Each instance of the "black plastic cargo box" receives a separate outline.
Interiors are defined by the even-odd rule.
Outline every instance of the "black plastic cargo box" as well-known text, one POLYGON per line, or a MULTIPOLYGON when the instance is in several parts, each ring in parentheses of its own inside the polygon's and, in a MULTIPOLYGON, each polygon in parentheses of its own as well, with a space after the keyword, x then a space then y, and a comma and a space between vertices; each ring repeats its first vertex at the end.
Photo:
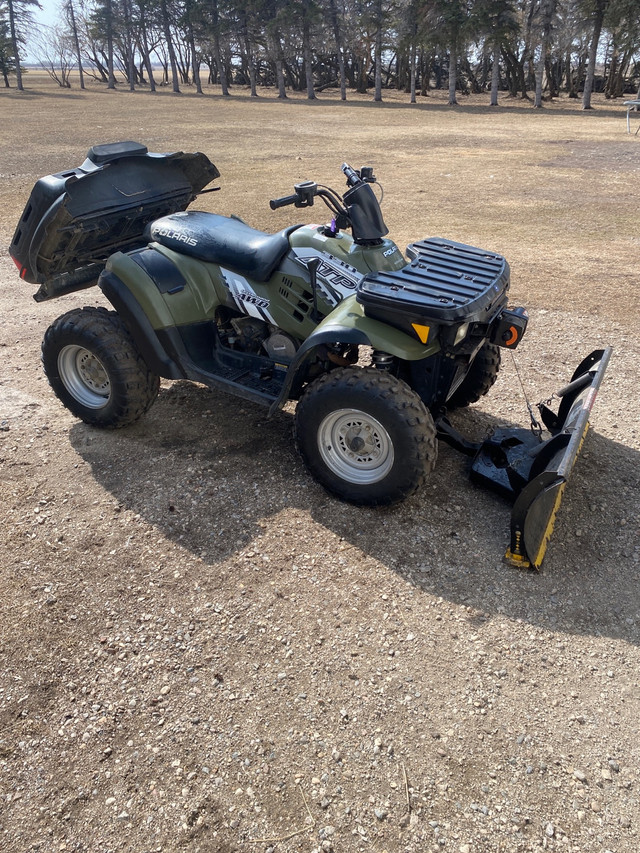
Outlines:
POLYGON ((405 328, 407 317, 449 325, 462 322, 489 323, 505 305, 510 273, 508 264, 502 256, 481 249, 440 238, 433 238, 410 244, 406 250, 411 262, 401 270, 389 272, 378 272, 367 275, 358 285, 357 299, 363 306, 367 316, 405 328))
POLYGON ((149 153, 146 147, 133 141, 93 146, 82 166, 42 178, 35 184, 17 228, 9 250, 25 281, 41 285, 34 299, 41 301, 93 285, 109 255, 117 250, 127 251, 145 245, 144 231, 148 223, 162 216, 185 209, 200 191, 220 174, 217 169, 202 153, 181 153, 161 154, 149 153))

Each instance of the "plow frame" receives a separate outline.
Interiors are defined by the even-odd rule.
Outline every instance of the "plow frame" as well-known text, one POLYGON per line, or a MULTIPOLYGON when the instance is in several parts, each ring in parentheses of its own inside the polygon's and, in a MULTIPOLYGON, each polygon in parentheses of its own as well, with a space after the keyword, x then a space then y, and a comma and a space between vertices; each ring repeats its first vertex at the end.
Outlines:
POLYGON ((497 492, 512 501, 510 544, 505 554, 505 562, 518 568, 539 570, 545 555, 565 489, 589 428, 589 418, 612 353, 611 346, 591 352, 579 365, 568 383, 544 403, 538 404, 541 419, 547 431, 547 438, 543 438, 542 425, 532 423, 532 428, 503 428, 492 431, 484 442, 477 444, 466 440, 455 430, 444 415, 437 422, 439 438, 469 456, 474 456, 470 474, 472 482, 497 492), (548 407, 554 397, 560 400, 557 413, 548 407))

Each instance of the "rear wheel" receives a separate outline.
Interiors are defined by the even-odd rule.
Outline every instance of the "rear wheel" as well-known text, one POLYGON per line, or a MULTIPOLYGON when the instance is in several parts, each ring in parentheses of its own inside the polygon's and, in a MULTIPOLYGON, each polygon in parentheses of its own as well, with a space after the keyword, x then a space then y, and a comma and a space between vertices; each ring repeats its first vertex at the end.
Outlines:
POLYGON ((446 404, 448 408, 464 407, 478 401, 482 396, 486 395, 495 382, 500 368, 501 359, 500 348, 496 345, 489 343, 485 343, 477 354, 464 380, 449 399, 446 404))
POLYGON ((124 324, 117 314, 100 308, 84 308, 71 311, 57 319, 46 331, 42 346, 42 359, 45 372, 54 392, 71 412, 86 423, 107 428, 118 428, 133 423, 147 411, 156 399, 159 388, 159 378, 149 371, 124 324))
POLYGON ((426 479, 433 468, 437 457, 436 433, 432 417, 420 399, 405 383, 389 374, 373 368, 344 368, 322 376, 308 387, 297 406, 295 424, 296 443, 306 465, 315 478, 329 491, 343 499, 361 505, 382 505, 396 503, 411 495, 426 479))

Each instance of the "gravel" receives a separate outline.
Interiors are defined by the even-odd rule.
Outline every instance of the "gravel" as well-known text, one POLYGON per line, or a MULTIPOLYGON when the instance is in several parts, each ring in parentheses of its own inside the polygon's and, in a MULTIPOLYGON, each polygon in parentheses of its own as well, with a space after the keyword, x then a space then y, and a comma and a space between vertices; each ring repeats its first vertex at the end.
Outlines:
MULTIPOLYGON (((5 334, 0 345, 1 577, 4 601, 0 630, 0 851, 286 853, 561 851, 568 853, 635 853, 639 845, 639 802, 640 482, 637 315, 633 288, 621 289, 615 265, 602 270, 600 288, 618 290, 620 301, 585 299, 584 278, 569 269, 583 247, 567 228, 563 285, 545 297, 533 284, 559 262, 549 254, 532 260, 517 296, 531 305, 531 325, 516 362, 531 400, 546 398, 594 346, 614 342, 615 354, 593 412, 593 425, 569 484, 541 574, 528 574, 503 565, 509 522, 508 503, 469 484, 465 459, 442 445, 437 468, 423 490, 400 507, 386 510, 357 509, 329 498, 306 474, 292 444, 290 410, 267 420, 265 411, 189 383, 163 383, 158 402, 138 424, 118 432, 99 432, 75 421, 53 397, 40 371, 38 347, 47 324, 70 307, 97 302, 93 291, 36 306, 6 257, 0 258, 5 334)), ((491 394, 455 421, 472 435, 500 423, 527 423, 520 381, 509 358, 491 394)), ((19 204, 18 190, 7 203, 6 241, 19 204)), ((621 183, 615 203, 623 207, 626 189, 621 183)))

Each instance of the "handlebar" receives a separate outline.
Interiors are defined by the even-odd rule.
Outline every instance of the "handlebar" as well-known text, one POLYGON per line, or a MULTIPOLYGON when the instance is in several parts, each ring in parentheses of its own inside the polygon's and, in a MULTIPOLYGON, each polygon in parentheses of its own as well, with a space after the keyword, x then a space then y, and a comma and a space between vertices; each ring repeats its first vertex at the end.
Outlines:
POLYGON ((322 193, 318 188, 316 181, 304 181, 294 186, 295 194, 290 196, 286 196, 279 199, 271 200, 270 207, 274 210, 281 207, 293 204, 297 207, 302 207, 313 206, 315 196, 322 193))
POLYGON ((350 165, 345 162, 342 164, 341 169, 345 175, 347 179, 347 184, 350 186, 354 186, 361 181, 360 176, 357 171, 353 169, 350 165))
POLYGON ((316 198, 320 198, 332 212, 333 216, 330 224, 325 226, 324 233, 333 237, 341 229, 350 228, 355 242, 365 245, 379 244, 388 230, 383 220, 378 199, 369 185, 377 182, 372 167, 368 166, 355 171, 348 163, 343 163, 341 169, 347 179, 348 190, 342 195, 330 188, 310 180, 301 182, 294 186, 294 194, 270 200, 270 210, 292 205, 299 209, 313 206, 316 198))
POLYGON ((296 194, 287 196, 276 199, 270 201, 270 208, 273 210, 286 206, 293 204, 298 200, 298 196, 296 194))

